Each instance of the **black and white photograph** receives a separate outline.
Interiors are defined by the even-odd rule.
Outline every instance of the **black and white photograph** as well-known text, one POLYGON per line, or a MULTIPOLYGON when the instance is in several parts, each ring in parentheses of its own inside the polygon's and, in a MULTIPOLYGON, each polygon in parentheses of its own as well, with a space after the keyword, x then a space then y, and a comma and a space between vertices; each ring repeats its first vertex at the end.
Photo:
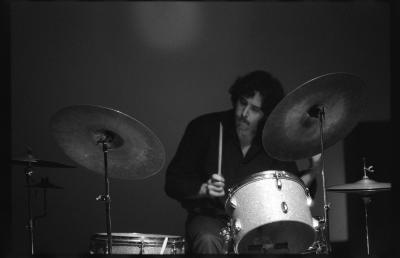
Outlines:
POLYGON ((394 30, 394 5, 392 1, 8 1, 6 11, 8 42, 9 112, 10 142, 5 168, 9 181, 2 181, 9 193, 6 225, 9 229, 3 249, 8 256, 55 255, 208 255, 324 255, 328 257, 396 257, 396 203, 393 185, 396 175, 392 105, 394 30))

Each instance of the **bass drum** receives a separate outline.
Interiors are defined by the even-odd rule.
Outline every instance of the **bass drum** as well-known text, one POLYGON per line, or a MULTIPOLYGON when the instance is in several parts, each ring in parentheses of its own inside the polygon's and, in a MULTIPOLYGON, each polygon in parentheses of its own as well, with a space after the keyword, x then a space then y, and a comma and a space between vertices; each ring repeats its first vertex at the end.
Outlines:
POLYGON ((300 178, 294 175, 284 171, 269 170, 254 174, 236 186, 228 190, 229 192, 225 205, 225 209, 231 218, 231 234, 233 242, 234 253, 301 253, 309 248, 313 243, 316 237, 310 207, 312 200, 306 187, 300 178))
MULTIPOLYGON (((135 233, 112 233, 112 254, 185 254, 185 241, 183 237, 170 235, 149 234, 135 233)), ((107 239, 107 233, 98 233, 91 236, 90 247, 90 254, 106 254, 107 239)))

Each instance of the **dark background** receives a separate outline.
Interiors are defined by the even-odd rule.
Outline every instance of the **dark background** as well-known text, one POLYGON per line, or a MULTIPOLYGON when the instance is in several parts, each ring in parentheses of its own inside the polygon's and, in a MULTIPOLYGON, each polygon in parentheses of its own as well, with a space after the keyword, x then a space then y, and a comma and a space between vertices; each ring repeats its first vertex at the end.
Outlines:
MULTIPOLYGON (((309 2, 291 3, 167 2, 95 2, 16 2, 9 5, 10 30, 11 138, 11 157, 24 155, 27 145, 31 147, 36 158, 76 165, 76 169, 61 169, 37 168, 33 177, 38 182, 41 177, 49 177, 50 181, 65 188, 61 190, 48 190, 48 215, 38 221, 36 229, 36 252, 52 254, 88 254, 90 236, 98 232, 105 232, 105 213, 103 204, 94 200, 103 190, 103 177, 76 164, 63 153, 50 134, 49 121, 53 113, 66 106, 82 104, 99 105, 121 111, 144 123, 159 137, 166 150, 166 164, 159 173, 147 179, 134 181, 111 179, 112 211, 112 231, 183 235, 185 212, 177 202, 168 198, 163 191, 165 169, 175 152, 186 125, 193 118, 201 114, 230 108, 228 88, 238 76, 256 69, 268 70, 281 80, 287 93, 314 77, 331 72, 350 72, 364 79, 367 102, 361 121, 363 125, 346 138, 347 142, 360 136, 387 147, 392 140, 388 130, 391 119, 390 104, 391 89, 390 10, 389 3, 369 1, 365 4, 356 1, 351 3, 309 2)), ((377 168, 373 179, 382 182, 390 182, 390 148, 378 147, 365 139, 350 143, 341 141, 326 150, 326 168, 327 186, 357 181, 362 178, 362 154, 377 168), (363 153, 358 152, 369 149, 374 151, 363 153)), ((356 197, 329 193, 331 232, 331 239, 338 251, 352 250, 353 254, 361 254, 365 251, 361 208, 356 197)), ((11 166, 11 252, 17 254, 29 254, 29 243, 25 228, 27 217, 25 182, 23 167, 11 166)), ((385 253, 394 248, 390 220, 382 216, 382 203, 392 195, 388 192, 379 194, 371 205, 371 247, 373 253, 385 253)), ((33 195, 34 213, 40 215, 42 206, 42 193, 39 189, 33 195)), ((322 193, 320 187, 312 211, 314 216, 322 215, 322 193)), ((300 167, 305 161, 298 161, 300 167)))

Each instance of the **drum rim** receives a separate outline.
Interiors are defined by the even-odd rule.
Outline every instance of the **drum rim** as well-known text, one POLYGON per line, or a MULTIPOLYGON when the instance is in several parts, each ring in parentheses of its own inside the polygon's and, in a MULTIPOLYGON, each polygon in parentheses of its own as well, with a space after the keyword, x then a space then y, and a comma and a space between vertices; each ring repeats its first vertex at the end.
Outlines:
POLYGON ((245 186, 253 182, 254 182, 265 179, 272 179, 270 178, 276 179, 272 176, 277 172, 278 172, 284 175, 280 178, 294 181, 300 184, 303 188, 307 196, 307 193, 308 189, 303 181, 297 176, 290 172, 289 172, 282 170, 266 170, 264 171, 258 172, 251 175, 232 187, 228 190, 229 193, 225 203, 226 208, 228 204, 231 197, 235 195, 235 193, 245 186))
MULTIPOLYGON (((113 232, 112 237, 113 241, 117 243, 139 243, 143 242, 146 245, 153 244, 162 243, 167 236, 168 238, 167 245, 174 244, 184 243, 186 239, 182 236, 172 235, 146 234, 140 233, 125 233, 113 232)), ((102 232, 100 233, 96 233, 92 235, 91 239, 94 241, 107 241, 107 233, 102 232)))
POLYGON ((231 189, 230 192, 232 194, 237 191, 237 189, 241 188, 241 187, 250 183, 250 182, 257 181, 263 179, 267 179, 274 178, 273 175, 277 172, 283 174, 282 178, 287 179, 298 182, 305 189, 307 188, 304 183, 299 177, 294 174, 293 173, 282 170, 267 170, 259 172, 258 172, 251 175, 229 189, 231 189), (268 177, 265 176, 268 175, 268 177))
MULTIPOLYGON (((148 236, 152 237, 154 236, 162 238, 168 237, 169 238, 183 238, 182 236, 174 235, 159 234, 147 233, 126 232, 112 232, 111 234, 112 236, 123 237, 130 237, 135 236, 133 237, 140 236, 148 236)), ((107 236, 107 233, 105 232, 99 232, 97 233, 92 234, 95 235, 99 235, 103 236, 103 235, 107 236)))
MULTIPOLYGON (((317 238, 317 234, 315 228, 311 225, 298 221, 290 220, 283 220, 278 222, 285 222, 283 221, 290 222, 296 222, 306 226, 305 228, 309 229, 308 232, 314 232, 314 238, 312 242, 308 248, 299 252, 294 252, 297 254, 301 254, 309 249, 316 242, 317 238)), ((249 231, 244 234, 239 238, 238 239, 234 239, 234 243, 233 248, 235 253, 237 254, 241 254, 239 251, 239 246, 242 242, 242 241, 245 237, 247 235, 251 232, 257 229, 258 228, 253 228, 253 229, 249 231)), ((268 224, 266 224, 258 226, 261 227, 266 225, 268 224)), ((276 222, 271 222, 274 223, 279 221, 274 221, 276 222)))

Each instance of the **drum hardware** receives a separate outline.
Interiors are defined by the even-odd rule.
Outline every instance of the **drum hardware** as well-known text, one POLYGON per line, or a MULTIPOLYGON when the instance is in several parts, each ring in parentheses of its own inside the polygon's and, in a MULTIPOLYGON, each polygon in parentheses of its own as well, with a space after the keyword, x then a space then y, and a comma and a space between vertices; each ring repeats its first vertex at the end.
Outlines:
POLYGON ((305 189, 306 195, 306 203, 308 207, 311 207, 313 202, 313 201, 311 197, 310 192, 308 188, 305 189))
POLYGON ((223 252, 224 254, 228 254, 231 252, 232 246, 233 235, 234 233, 232 231, 232 225, 231 221, 228 221, 226 226, 221 229, 220 234, 223 237, 224 241, 224 248, 223 252))
POLYGON ((331 248, 329 237, 329 213, 330 205, 327 201, 326 193, 325 170, 325 157, 324 153, 325 149, 331 146, 343 138, 354 128, 361 116, 365 101, 363 89, 365 84, 360 78, 354 75, 346 73, 330 73, 315 78, 301 85, 291 92, 281 100, 268 117, 263 129, 262 141, 265 151, 278 160, 293 161, 311 157, 321 152, 321 173, 323 192, 323 206, 324 216, 322 229, 324 245, 322 245, 325 249, 322 253, 330 254, 331 248))
MULTIPOLYGON (((36 167, 57 168, 77 168, 74 166, 68 165, 57 162, 42 160, 35 158, 32 153, 32 149, 29 147, 27 147, 27 154, 22 156, 20 156, 11 160, 11 164, 16 165, 21 165, 27 167, 32 167, 30 168, 36 167)), ((33 169, 30 173, 30 171, 27 171, 27 173, 33 174, 33 169)))
MULTIPOLYGON (((173 255, 177 254, 177 250, 175 242, 172 242, 171 246, 172 246, 171 254, 175 254, 173 255)), ((160 254, 164 254, 165 248, 167 244, 168 238, 167 236, 164 241, 162 251, 161 249, 160 254)))
POLYGON ((143 254, 144 247, 144 243, 143 239, 141 239, 140 244, 140 250, 139 254, 143 254))
POLYGON ((287 206, 286 202, 282 202, 281 205, 282 212, 286 214, 288 211, 288 204, 287 206))
POLYGON ((50 122, 52 133, 57 142, 67 155, 81 165, 90 170, 100 173, 104 173, 105 193, 96 198, 97 201, 101 201, 105 202, 107 239, 106 254, 112 254, 111 213, 111 205, 110 182, 109 178, 130 179, 143 179, 153 175, 161 170, 165 160, 165 154, 164 147, 152 131, 140 122, 129 116, 119 111, 99 106, 83 105, 63 107, 53 115, 50 122))
MULTIPOLYGON (((183 237, 170 235, 145 234, 139 233, 112 233, 113 241, 113 250, 114 254, 153 254, 157 255, 168 254, 185 254, 185 241, 183 237)), ((104 254, 107 243, 107 233, 97 233, 91 237, 90 248, 90 254, 104 254)))
POLYGON ((35 254, 34 245, 34 227, 32 215, 31 196, 30 180, 31 177, 34 171, 33 170, 31 163, 29 162, 28 166, 25 168, 26 182, 27 186, 28 210, 28 223, 27 228, 29 232, 29 238, 31 245, 31 254, 33 255, 35 254))
POLYGON ((35 253, 35 245, 34 247, 35 240, 35 236, 34 232, 35 222, 38 218, 44 217, 47 213, 47 205, 46 188, 56 188, 60 189, 62 188, 52 184, 48 181, 48 178, 44 179, 42 178, 41 182, 37 184, 31 184, 31 178, 35 172, 33 168, 36 167, 61 168, 73 168, 75 167, 56 162, 36 159, 33 155, 32 148, 26 145, 27 151, 25 155, 15 158, 11 160, 11 164, 16 165, 21 165, 26 167, 24 169, 27 192, 28 219, 28 223, 25 227, 28 231, 30 246, 30 252, 33 256, 35 253), (42 188, 44 191, 44 202, 43 206, 44 210, 42 214, 37 216, 33 217, 32 213, 31 194, 31 188, 42 188))
POLYGON ((39 188, 43 190, 43 213, 40 215, 35 216, 33 219, 33 222, 34 224, 37 219, 45 217, 47 214, 47 189, 63 189, 63 187, 58 186, 51 183, 50 182, 47 176, 46 178, 41 178, 41 181, 38 183, 30 185, 26 185, 25 187, 35 188, 39 188))
POLYGON ((278 190, 281 190, 282 186, 282 183, 280 179, 278 178, 281 176, 278 171, 275 171, 274 178, 275 176, 276 182, 276 183, 278 190))
MULTIPOLYGON (((329 227, 329 215, 330 203, 327 202, 326 188, 325 173, 324 169, 325 165, 324 144, 324 130, 323 130, 325 119, 325 111, 323 106, 321 107, 316 107, 317 112, 320 126, 320 136, 321 156, 321 160, 322 166, 321 171, 321 175, 323 190, 324 213, 324 221, 322 229, 324 239, 326 248, 326 254, 329 254, 331 251, 329 227)), ((311 114, 310 112, 310 116, 312 116, 311 114)))
POLYGON ((230 207, 234 209, 237 208, 237 202, 235 198, 231 198, 229 202, 230 207))
POLYGON ((362 200, 364 204, 365 224, 365 232, 366 242, 367 254, 370 255, 370 246, 368 224, 368 206, 372 201, 372 194, 383 191, 387 191, 391 189, 391 183, 383 183, 372 180, 367 176, 367 172, 372 173, 374 172, 373 166, 366 166, 366 160, 363 156, 363 172, 364 174, 362 179, 353 183, 348 184, 331 186, 326 190, 341 193, 355 193, 360 195, 362 200))
POLYGON ((241 231, 242 227, 242 226, 239 220, 237 219, 233 221, 233 231, 235 235, 241 231))

